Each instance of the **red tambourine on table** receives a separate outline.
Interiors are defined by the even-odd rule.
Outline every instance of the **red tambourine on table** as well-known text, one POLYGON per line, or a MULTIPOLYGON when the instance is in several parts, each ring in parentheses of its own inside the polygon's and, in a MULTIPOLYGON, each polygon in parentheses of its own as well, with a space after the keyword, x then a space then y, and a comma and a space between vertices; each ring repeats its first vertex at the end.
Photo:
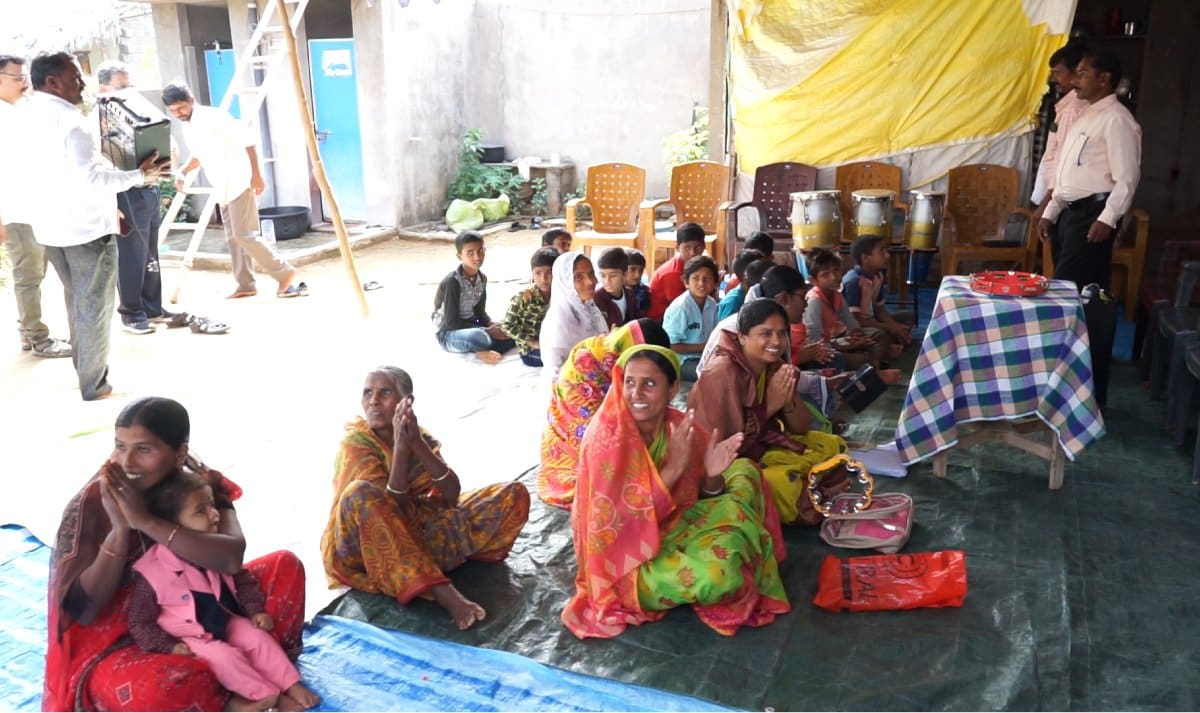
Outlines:
POLYGON ((1040 274, 1021 272, 996 270, 970 274, 971 288, 975 291, 981 293, 1000 296, 1033 297, 1045 293, 1049 286, 1049 280, 1040 274))

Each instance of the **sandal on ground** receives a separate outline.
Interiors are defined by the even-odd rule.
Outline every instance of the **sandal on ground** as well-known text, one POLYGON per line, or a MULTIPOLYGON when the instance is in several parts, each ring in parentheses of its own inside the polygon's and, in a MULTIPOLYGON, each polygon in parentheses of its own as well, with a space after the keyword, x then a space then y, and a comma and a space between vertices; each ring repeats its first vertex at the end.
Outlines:
POLYGON ((72 347, 70 343, 66 341, 54 338, 47 338, 31 345, 32 355, 47 358, 60 358, 71 357, 73 353, 72 347))
POLYGON ((169 329, 178 328, 190 325, 193 316, 186 312, 175 313, 169 312, 165 312, 157 316, 152 317, 148 320, 153 323, 165 324, 169 329))
POLYGON ((301 282, 290 285, 286 288, 282 289, 277 292, 277 297, 282 298, 288 298, 304 296, 308 296, 308 288, 305 282, 301 282))
POLYGON ((381 289, 384 285, 374 280, 373 280, 363 283, 363 287, 364 291, 369 291, 381 289))
POLYGON ((188 317, 187 323, 193 333, 202 334, 223 334, 229 331, 229 326, 218 320, 205 318, 192 315, 188 317))

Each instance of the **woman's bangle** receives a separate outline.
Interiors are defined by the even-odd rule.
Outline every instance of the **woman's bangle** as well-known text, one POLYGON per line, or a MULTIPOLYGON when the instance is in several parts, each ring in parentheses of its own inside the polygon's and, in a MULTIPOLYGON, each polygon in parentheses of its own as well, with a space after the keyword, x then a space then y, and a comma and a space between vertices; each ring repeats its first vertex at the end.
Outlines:
POLYGON ((406 494, 409 490, 409 488, 405 488, 404 490, 399 490, 392 487, 389 484, 385 486, 385 490, 389 493, 395 495, 402 495, 406 494))
POLYGON ((106 547, 102 541, 99 546, 100 551, 105 554, 115 559, 126 559, 116 552, 106 547))
POLYGON ((167 539, 165 544, 167 549, 171 551, 173 539, 181 527, 177 525, 172 531, 169 535, 167 539))
POLYGON ((447 467, 446 471, 441 476, 436 478, 432 478, 432 482, 440 482, 445 479, 453 473, 451 469, 447 467))
POLYGON ((719 486, 712 490, 706 488, 701 485, 701 492, 706 495, 715 496, 724 493, 725 485, 723 478, 719 486))

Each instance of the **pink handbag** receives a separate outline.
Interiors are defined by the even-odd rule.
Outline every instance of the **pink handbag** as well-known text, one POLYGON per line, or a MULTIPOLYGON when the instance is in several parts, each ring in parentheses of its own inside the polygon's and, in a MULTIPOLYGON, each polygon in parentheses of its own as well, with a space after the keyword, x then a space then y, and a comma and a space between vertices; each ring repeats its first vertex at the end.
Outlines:
POLYGON ((830 504, 830 511, 820 528, 820 538, 831 546, 855 549, 874 549, 887 554, 894 554, 908 542, 911 533, 913 514, 913 502, 910 496, 900 493, 875 493, 866 508, 855 510, 862 502, 862 495, 855 493, 844 493, 835 496, 830 504))

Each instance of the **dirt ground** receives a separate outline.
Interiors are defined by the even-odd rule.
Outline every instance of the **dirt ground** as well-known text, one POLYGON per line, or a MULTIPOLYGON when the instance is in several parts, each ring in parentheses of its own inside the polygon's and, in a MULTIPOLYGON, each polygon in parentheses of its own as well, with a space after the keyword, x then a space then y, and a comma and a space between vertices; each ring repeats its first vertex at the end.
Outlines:
MULTIPOLYGON (((514 354, 494 368, 439 350, 429 318, 436 284, 456 263, 451 243, 395 239, 356 254, 361 281, 378 281, 384 288, 367 292, 371 315, 364 319, 341 260, 328 260, 301 268, 311 296, 280 301, 270 277, 260 276, 258 297, 232 301, 222 299, 235 287, 230 273, 198 271, 188 274, 178 309, 223 320, 233 327, 227 335, 200 335, 181 328, 143 336, 124 333, 114 314, 109 376, 118 396, 90 404, 81 401, 70 359, 38 359, 20 351, 16 333, 0 339, 0 461, 11 490, 0 502, 0 523, 20 523, 51 543, 64 505, 111 453, 114 416, 131 399, 148 394, 179 399, 191 411, 193 451, 246 489, 238 510, 251 557, 285 547, 303 558, 309 577, 307 611, 310 616, 336 594, 327 590, 318 545, 330 509, 333 460, 344 423, 358 414, 362 377, 373 365, 394 364, 410 371, 415 380, 416 410, 421 423, 444 443, 444 455, 468 488, 513 478, 536 463, 546 404, 535 370, 523 366, 514 354)), ((528 256, 539 244, 537 232, 525 231, 490 236, 484 271, 489 277, 489 314, 501 320, 511 297, 529 282, 528 256)), ((68 335, 61 286, 51 268, 43 286, 44 319, 57 337, 68 335)), ((14 325, 16 316, 10 281, 0 293, 0 323, 14 325)), ((164 293, 170 295, 179 278, 177 270, 166 270, 164 293)))

